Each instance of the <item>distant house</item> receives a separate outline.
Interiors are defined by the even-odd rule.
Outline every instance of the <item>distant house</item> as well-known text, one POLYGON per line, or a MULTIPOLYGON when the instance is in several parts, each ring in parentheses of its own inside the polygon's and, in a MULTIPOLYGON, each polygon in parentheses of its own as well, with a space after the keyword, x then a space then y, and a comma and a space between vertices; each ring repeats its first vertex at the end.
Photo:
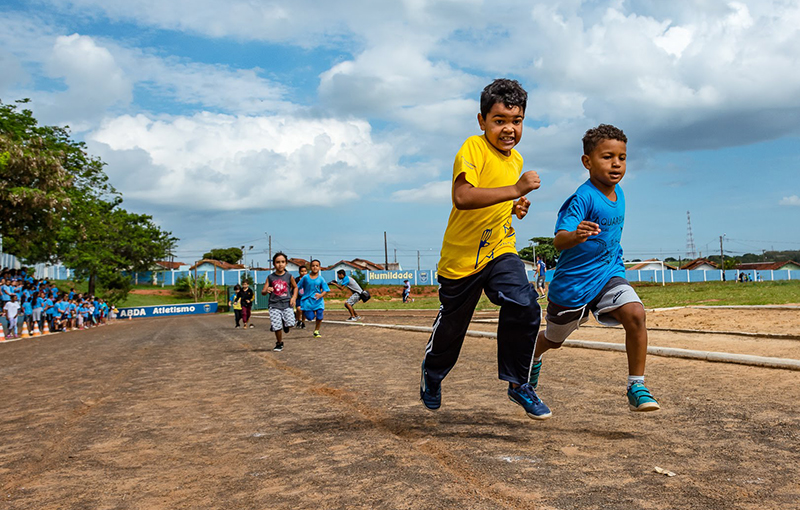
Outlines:
POLYGON ((789 270, 793 271, 800 270, 800 264, 793 261, 783 261, 781 262, 769 262, 747 263, 738 264, 735 269, 742 270, 768 271, 773 270, 789 270))
POLYGON ((521 259, 525 268, 526 271, 535 272, 537 268, 536 266, 537 266, 536 262, 524 259, 521 259))
POLYGON ((691 261, 687 263, 680 267, 681 270, 715 270, 719 269, 716 264, 704 258, 699 258, 691 261))
MULTIPOLYGON (((363 271, 373 271, 384 270, 383 266, 364 259, 357 259, 359 258, 349 261, 345 260, 341 260, 334 264, 322 269, 326 271, 337 271, 341 269, 348 271, 354 271, 358 270, 363 271)), ((397 265, 397 269, 392 270, 400 270, 398 263, 397 265)))
POLYGON ((218 271, 242 270, 246 269, 244 265, 240 264, 232 264, 222 261, 211 259, 204 259, 189 267, 189 271, 206 272, 204 271, 212 272, 216 269, 218 271))
MULTIPOLYGON (((362 267, 362 269, 371 270, 375 271, 378 270, 383 270, 385 269, 383 265, 377 264, 368 260, 364 259, 357 258, 350 261, 351 263, 362 267)), ((397 270, 400 269, 398 264, 397 270)))
POLYGON ((347 272, 359 270, 362 271, 367 270, 364 266, 356 264, 351 261, 341 260, 333 264, 322 269, 328 271, 334 271, 343 270, 347 272))
POLYGON ((153 266, 151 270, 156 271, 174 270, 179 271, 183 271, 188 270, 189 266, 185 263, 181 262, 161 261, 155 261, 153 266))
POLYGON ((309 261, 301 258, 289 258, 287 262, 286 270, 290 272, 294 273, 298 272, 300 267, 304 266, 308 268, 310 265, 309 261))
POLYGON ((649 259, 643 262, 639 262, 629 267, 626 267, 627 270, 662 270, 662 263, 664 270, 677 270, 677 267, 661 261, 657 259, 649 259))

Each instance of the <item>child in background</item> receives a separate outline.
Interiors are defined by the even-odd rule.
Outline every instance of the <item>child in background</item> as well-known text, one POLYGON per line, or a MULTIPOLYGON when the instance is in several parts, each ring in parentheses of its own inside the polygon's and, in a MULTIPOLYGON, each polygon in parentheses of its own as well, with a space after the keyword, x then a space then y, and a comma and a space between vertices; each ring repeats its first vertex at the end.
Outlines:
POLYGON ((33 333, 33 310, 31 302, 29 297, 23 296, 22 308, 23 314, 23 320, 28 326, 29 331, 33 333))
POLYGON ((235 325, 234 329, 240 328, 240 322, 242 314, 241 298, 239 294, 241 290, 241 286, 237 284, 233 287, 233 292, 230 297, 229 303, 234 313, 235 325))
MULTIPOLYGON (((305 324, 304 317, 301 307, 301 302, 303 294, 303 289, 298 286, 298 294, 296 302, 296 327, 303 329, 305 328, 305 324)), ((297 282, 305 276, 308 272, 308 268, 305 266, 299 266, 299 276, 297 282)))
MULTIPOLYGON (((254 292, 249 286, 249 282, 245 279, 242 283, 242 287, 239 292, 240 301, 242 308, 242 317, 244 329, 248 329, 248 324, 250 318, 252 305, 254 300, 254 292)), ((254 328, 251 323, 249 327, 254 328)))
POLYGON ((311 261, 311 272, 303 277, 298 284, 299 288, 303 289, 303 296, 301 300, 301 307, 307 320, 315 320, 315 329, 313 335, 316 339, 321 337, 320 328, 324 315, 324 297, 330 290, 324 279, 320 273, 320 261, 315 259, 311 261))
POLYGON ((269 294, 269 301, 268 305, 271 324, 271 330, 276 334, 276 344, 273 350, 279 352, 283 350, 284 345, 282 335, 289 332, 290 328, 295 325, 294 308, 297 296, 297 286, 292 275, 286 272, 287 258, 284 253, 278 252, 273 257, 273 264, 275 271, 269 275, 260 294, 265 295, 269 294))
POLYGON ((620 244, 625 216, 625 196, 619 184, 626 173, 627 138, 621 130, 613 126, 602 124, 584 133, 582 163, 589 172, 589 177, 561 207, 555 228, 554 246, 561 254, 549 287, 546 330, 539 333, 534 354, 534 362, 530 378, 532 386, 537 386, 544 353, 551 349, 558 349, 573 331, 587 321, 590 311, 601 324, 612 326, 621 324, 625 331, 625 343, 628 362, 627 395, 630 411, 658 411, 661 407, 644 384, 644 376, 648 339, 643 305, 635 291, 624 278, 626 273, 620 244))
POLYGON ((9 297, 9 300, 4 303, 4 311, 8 324, 9 333, 8 338, 16 338, 17 334, 17 319, 20 307, 16 295, 12 293, 9 297))
POLYGON ((403 303, 407 303, 409 299, 411 287, 409 280, 405 279, 403 284, 402 297, 402 301, 403 303))
POLYGON ((355 304, 360 301, 363 290, 356 280, 346 275, 344 270, 341 269, 337 271, 338 279, 331 282, 331 284, 341 289, 346 288, 351 291, 351 294, 344 304, 350 315, 351 316, 345 320, 349 321, 357 321, 361 319, 361 317, 357 315, 354 309, 355 304))

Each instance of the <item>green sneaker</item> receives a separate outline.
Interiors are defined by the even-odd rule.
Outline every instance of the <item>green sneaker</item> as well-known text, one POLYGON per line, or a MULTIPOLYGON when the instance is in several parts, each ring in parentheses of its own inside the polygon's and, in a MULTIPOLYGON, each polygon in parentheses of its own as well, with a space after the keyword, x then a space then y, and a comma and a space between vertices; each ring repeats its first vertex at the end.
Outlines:
POLYGON ((321 335, 319 331, 314 331, 313 336, 315 338, 321 338, 322 335, 321 335))
POLYGON ((656 411, 660 409, 660 406, 647 388, 642 383, 635 383, 628 388, 627 395, 630 410, 636 412, 641 412, 656 411))

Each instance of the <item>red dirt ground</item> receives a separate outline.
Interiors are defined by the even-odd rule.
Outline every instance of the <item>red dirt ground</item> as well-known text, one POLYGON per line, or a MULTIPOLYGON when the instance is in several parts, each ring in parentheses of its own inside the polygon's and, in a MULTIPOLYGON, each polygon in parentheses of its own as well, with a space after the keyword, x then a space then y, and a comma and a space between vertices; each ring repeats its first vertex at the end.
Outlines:
MULTIPOLYGON (((553 410, 553 418, 542 423, 531 420, 505 397, 505 385, 496 379, 496 343, 489 339, 467 338, 458 364, 443 383, 443 409, 433 414, 418 402, 419 363, 429 335, 332 323, 346 316, 336 309, 328 311, 322 339, 312 339, 310 329, 289 332, 284 352, 275 353, 265 314, 254 316, 255 329, 234 331, 232 316, 137 319, 95 329, 0 344, 0 484, 3 509, 461 509, 643 509, 762 510, 799 508, 800 372, 657 357, 648 359, 648 384, 664 406, 661 412, 639 415, 628 412, 624 397, 625 359, 618 353, 566 348, 546 357, 539 392, 553 410), (674 478, 655 473, 656 466, 675 472, 674 478)), ((692 335, 653 331, 650 343, 694 344, 706 350, 755 351, 800 359, 800 341, 743 338, 726 335, 692 335)), ((648 324, 731 329, 730 317, 720 320, 713 311, 648 315, 648 324)), ((738 327, 796 333, 798 310, 785 314, 766 311, 747 317, 738 327)), ((362 312, 365 321, 431 324, 433 312, 362 312)), ((622 341, 619 329, 582 328, 582 338, 622 341)), ((494 329, 494 324, 475 322, 473 329, 494 329)), ((497 313, 478 313, 476 319, 496 319, 497 313)))

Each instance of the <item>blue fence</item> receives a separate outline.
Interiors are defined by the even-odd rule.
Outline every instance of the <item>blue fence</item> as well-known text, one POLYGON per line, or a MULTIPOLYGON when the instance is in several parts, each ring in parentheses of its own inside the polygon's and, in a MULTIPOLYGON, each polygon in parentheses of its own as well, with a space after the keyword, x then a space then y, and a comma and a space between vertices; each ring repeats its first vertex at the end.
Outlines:
MULTIPOLYGON (((717 270, 627 270, 625 278, 632 282, 679 283, 688 283, 722 281, 722 271, 717 270)), ((395 271, 364 271, 363 273, 367 282, 374 285, 402 285, 406 278, 413 285, 437 285, 436 270, 399 270, 395 271)), ((725 270, 725 280, 730 281, 738 280, 741 274, 745 274, 750 281, 773 281, 800 280, 800 271, 755 271, 725 270)), ((174 285, 177 280, 190 274, 194 277, 194 272, 185 271, 136 272, 132 277, 135 284, 174 285)), ((216 271, 216 284, 229 286, 240 282, 247 271, 216 271)), ((257 285, 263 284, 270 272, 266 271, 249 271, 257 285)), ((213 282, 215 275, 214 271, 199 271, 196 276, 213 282)), ((330 281, 336 278, 335 271, 321 271, 326 281, 330 281)), ((550 282, 554 273, 553 269, 546 272, 546 282, 550 282)), ((534 281, 536 272, 528 271, 528 280, 534 281)), ((289 272, 297 277, 297 273, 289 272)))

